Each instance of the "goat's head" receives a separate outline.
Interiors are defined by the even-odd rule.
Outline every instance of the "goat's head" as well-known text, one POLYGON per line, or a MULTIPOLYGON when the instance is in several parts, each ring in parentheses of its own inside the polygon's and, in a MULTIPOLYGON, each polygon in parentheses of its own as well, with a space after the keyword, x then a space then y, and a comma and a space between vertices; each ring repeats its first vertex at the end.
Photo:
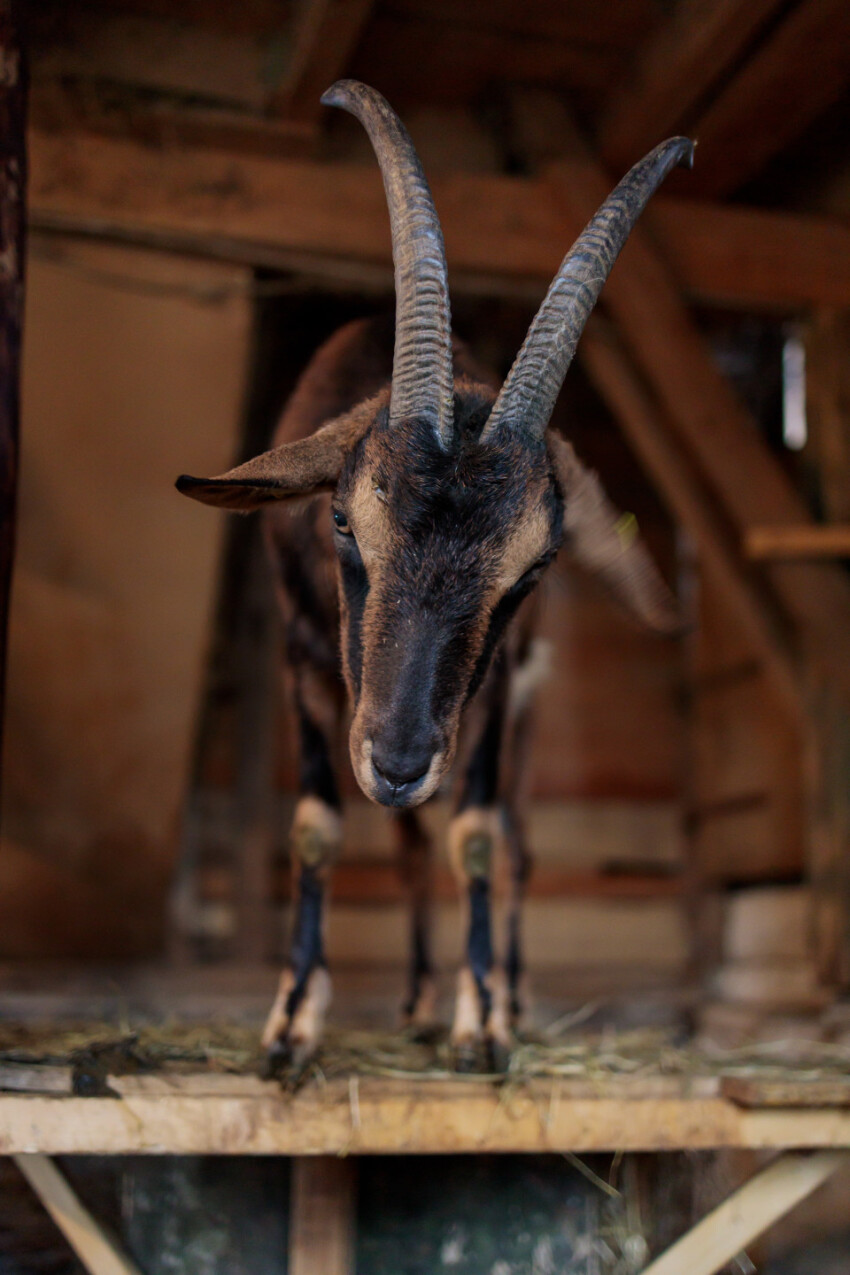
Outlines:
POLYGON ((481 682, 507 623, 567 537, 575 557, 599 573, 644 620, 664 630, 676 623, 673 603, 643 546, 629 535, 592 474, 581 465, 568 443, 546 431, 555 401, 592 307, 629 232, 652 193, 675 164, 691 162, 692 144, 682 137, 665 142, 632 169, 593 218, 562 264, 499 395, 467 379, 454 380, 446 266, 441 230, 418 158, 401 122, 378 92, 353 81, 341 81, 322 98, 357 115, 370 135, 383 175, 390 213, 396 281, 396 326, 392 386, 305 439, 272 450, 216 479, 180 478, 179 490, 213 505, 241 511, 322 491, 330 491, 339 565, 343 666, 354 709, 349 748, 356 777, 367 796, 386 805, 415 806, 433 793, 453 760, 462 709, 481 682))

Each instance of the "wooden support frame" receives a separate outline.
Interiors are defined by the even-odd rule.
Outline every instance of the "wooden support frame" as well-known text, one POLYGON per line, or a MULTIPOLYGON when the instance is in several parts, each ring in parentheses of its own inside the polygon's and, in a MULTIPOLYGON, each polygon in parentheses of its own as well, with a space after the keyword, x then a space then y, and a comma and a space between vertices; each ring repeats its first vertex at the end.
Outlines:
POLYGON ((298 1157, 293 1161, 292 1172, 289 1255, 288 1275, 354 1275, 355 1242, 356 1162, 351 1158, 320 1156, 316 1157, 298 1157))
POLYGON ((707 159, 701 173, 695 173, 693 188, 696 193, 718 197, 734 192, 763 169, 767 162, 800 137, 808 125, 845 93, 850 75, 850 42, 846 34, 847 9, 844 0, 805 0, 791 7, 787 15, 692 126, 707 159))
POLYGON ((615 95, 603 119, 597 138, 602 156, 613 168, 628 167, 661 139, 687 126, 688 116, 780 8, 781 0, 700 0, 677 8, 669 21, 662 25, 639 55, 633 80, 615 95))
POLYGON ((662 410, 653 401, 611 327, 599 321, 590 324, 580 347, 581 359, 603 400, 607 403, 672 512, 694 538, 708 568, 712 572, 795 719, 801 713, 801 687, 792 649, 768 598, 764 597, 742 568, 732 536, 664 420, 662 410))
POLYGON ((746 533, 745 550, 747 557, 754 561, 774 561, 804 559, 850 558, 850 525, 804 525, 753 527, 746 533))
POLYGON ((782 1156, 753 1177, 646 1268, 642 1275, 713 1275, 838 1171, 850 1165, 850 1152, 823 1151, 810 1155, 791 1153, 782 1156))
POLYGON ((48 1154, 279 1154, 296 1156, 374 1154, 593 1152, 695 1150, 725 1147, 757 1149, 850 1148, 850 1107, 746 1108, 724 1096, 712 1078, 695 1077, 684 1085, 676 1076, 606 1082, 604 1095, 598 1082, 536 1081, 506 1087, 459 1079, 405 1080, 351 1076, 309 1085, 290 1095, 276 1084, 245 1075, 165 1075, 109 1077, 109 1084, 121 1097, 89 1098, 0 1093, 0 1155, 42 1151, 48 1154))
POLYGON ((319 121, 321 94, 344 73, 374 6, 374 0, 301 0, 289 63, 283 82, 268 105, 271 113, 314 124, 319 121))
MULTIPOLYGON (((629 352, 656 394, 679 444, 697 468, 737 535, 755 525, 810 522, 805 505, 760 437, 746 409, 715 364, 679 292, 677 282, 644 230, 638 225, 604 289, 603 304, 614 319, 629 352)), ((822 668, 846 697, 850 697, 850 659, 844 634, 850 630, 850 588, 840 570, 820 565, 772 566, 767 581, 798 632, 802 651, 822 668)), ((548 172, 555 191, 576 218, 585 222, 606 197, 610 180, 588 161, 586 168, 567 174, 559 163, 548 172)))
MULTIPOLYGON (((391 250, 385 198, 377 168, 250 155, 243 149, 154 148, 128 138, 97 136, 80 131, 52 135, 36 128, 30 130, 31 177, 30 220, 35 227, 158 245, 209 256, 330 276, 338 287, 348 276, 390 289, 392 279, 391 250)), ((659 197, 646 215, 653 235, 663 242, 672 271, 689 296, 714 304, 783 313, 817 305, 850 307, 850 229, 833 220, 659 197)), ((432 184, 445 238, 453 288, 500 296, 518 291, 536 301, 549 284, 567 248, 586 222, 586 203, 574 208, 558 197, 555 187, 587 186, 588 162, 575 159, 559 162, 555 180, 461 173, 436 177, 432 184)), ((630 244, 614 277, 633 256, 630 244)))
POLYGON ((115 1243, 83 1205, 59 1169, 47 1155, 37 1153, 16 1155, 14 1159, 18 1167, 86 1269, 93 1275, 142 1275, 138 1267, 121 1253, 115 1243))

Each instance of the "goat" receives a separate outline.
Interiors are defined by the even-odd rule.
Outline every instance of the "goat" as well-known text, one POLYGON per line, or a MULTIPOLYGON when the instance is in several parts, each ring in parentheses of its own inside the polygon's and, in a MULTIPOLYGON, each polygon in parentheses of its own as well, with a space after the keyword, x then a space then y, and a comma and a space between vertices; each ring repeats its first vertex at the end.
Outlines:
POLYGON ((671 168, 692 163, 693 143, 678 137, 661 144, 632 169, 600 208, 563 261, 501 390, 496 391, 451 332, 446 264, 441 230, 421 165, 403 124, 380 94, 357 81, 342 80, 321 98, 357 116, 370 137, 383 177, 391 223, 396 296, 393 360, 375 324, 364 320, 341 329, 317 352, 298 384, 277 428, 272 449, 216 478, 180 477, 177 490, 213 506, 248 511, 266 507, 266 537, 276 575, 300 730, 301 778, 291 837, 298 898, 290 967, 285 971, 262 1040, 271 1053, 303 1063, 318 1044, 331 995, 322 942, 322 899, 341 841, 341 808, 333 761, 333 741, 348 699, 353 713, 349 738, 350 762, 363 793, 395 812, 402 867, 413 909, 408 1021, 422 1028, 432 1020, 435 998, 428 944, 428 844, 414 810, 436 792, 459 754, 463 761, 448 838, 451 862, 468 902, 467 962, 460 972, 451 1038, 459 1064, 509 1050, 519 1005, 520 903, 529 864, 515 792, 527 707, 510 690, 533 657, 534 587, 562 544, 599 575, 642 620, 666 632, 676 626, 676 606, 649 556, 566 441, 546 427, 590 311, 637 217, 671 168), (507 846, 512 887, 505 969, 496 968, 491 937, 490 882, 494 849, 507 846), (281 514, 287 505, 303 505, 299 519, 281 514))

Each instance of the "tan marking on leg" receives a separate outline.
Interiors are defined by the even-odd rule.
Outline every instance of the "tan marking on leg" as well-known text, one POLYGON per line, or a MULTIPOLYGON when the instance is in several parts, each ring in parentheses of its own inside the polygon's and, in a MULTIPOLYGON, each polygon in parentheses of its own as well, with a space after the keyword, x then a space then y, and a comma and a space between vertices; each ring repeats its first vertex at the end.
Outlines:
POLYGON ((487 1037, 497 1042, 507 1050, 512 1049, 513 1041, 511 1023, 509 990, 506 976, 503 970, 494 968, 486 978, 485 983, 491 995, 491 1007, 485 1027, 485 1033, 487 1037))
POLYGON ((340 851, 342 839, 342 821, 338 812, 317 797, 311 795, 300 798, 297 804, 290 834, 290 846, 295 867, 298 871, 302 866, 317 869, 328 868, 334 863, 340 851))
POLYGON ((453 818, 448 828, 448 848, 450 862, 460 886, 466 887, 474 877, 491 877, 494 856, 504 840, 501 818, 498 810, 492 807, 471 807, 453 818))
POLYGON ((472 1044, 480 1038, 482 1032, 480 1001, 474 976, 470 968, 464 967, 458 973, 455 1011, 451 1034, 451 1042, 455 1046, 472 1044))
POLYGON ((318 967, 313 970, 308 979, 304 996, 294 1014, 289 1034, 295 1056, 299 1062, 303 1062, 314 1053, 321 1039, 327 1014, 332 998, 332 986, 329 972, 323 967, 318 967))
POLYGON ((289 1021, 286 1011, 287 1002, 295 984, 294 974, 291 969, 287 969, 281 974, 277 994, 265 1024, 261 1040, 263 1048, 269 1049, 276 1043, 285 1037, 289 1025, 289 1021))

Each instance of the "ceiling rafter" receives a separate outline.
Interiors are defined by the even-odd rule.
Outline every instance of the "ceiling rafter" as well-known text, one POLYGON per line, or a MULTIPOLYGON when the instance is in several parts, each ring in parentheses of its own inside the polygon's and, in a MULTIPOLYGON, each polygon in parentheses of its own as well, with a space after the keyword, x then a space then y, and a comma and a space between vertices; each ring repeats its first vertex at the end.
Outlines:
MULTIPOLYGON (((353 271, 369 271, 383 283, 391 281, 390 241, 385 200, 377 167, 299 159, 272 159, 224 149, 153 147, 132 139, 98 136, 84 132, 50 133, 30 129, 30 214, 32 225, 167 245, 247 263, 327 274, 339 282, 353 271)), ((792 313, 815 305, 850 306, 850 228, 830 220, 658 197, 647 214, 647 227, 664 247, 676 278, 690 297, 724 306, 792 313)), ((548 285, 566 249, 582 228, 582 218, 557 198, 547 177, 522 178, 488 174, 451 173, 437 176, 431 184, 444 230, 453 286, 503 295, 523 289, 531 298, 548 285)), ((586 180, 586 160, 559 161, 560 182, 569 185, 586 180)), ((631 244, 623 253, 623 263, 630 261, 631 244)))
POLYGON ((627 168, 662 139, 686 127, 694 110, 788 0, 698 0, 677 6, 671 20, 660 27, 637 58, 634 75, 614 96, 597 131, 598 148, 604 160, 614 169, 627 168))

